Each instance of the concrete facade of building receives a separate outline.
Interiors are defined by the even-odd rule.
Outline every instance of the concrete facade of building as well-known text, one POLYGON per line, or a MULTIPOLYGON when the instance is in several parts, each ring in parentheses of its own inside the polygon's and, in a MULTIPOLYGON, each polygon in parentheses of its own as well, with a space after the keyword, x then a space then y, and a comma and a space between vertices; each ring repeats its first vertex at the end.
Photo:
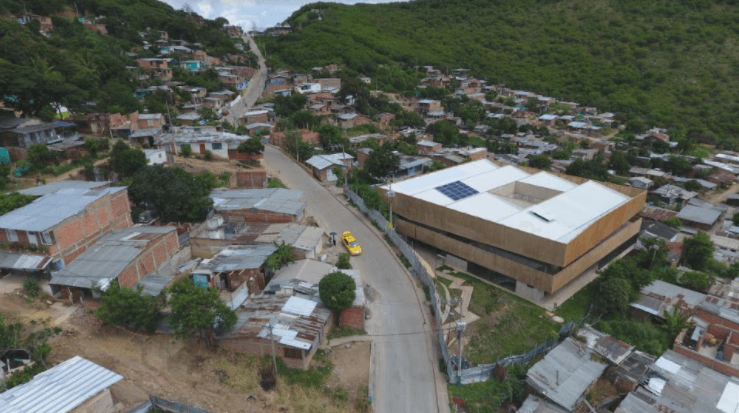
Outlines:
MULTIPOLYGON (((604 183, 599 183, 576 177, 539 171, 532 168, 508 166, 500 167, 487 160, 479 160, 394 184, 393 212, 399 216, 396 227, 400 233, 445 251, 450 254, 494 272, 516 280, 516 291, 534 301, 555 292, 586 271, 600 268, 635 242, 642 220, 633 217, 644 207, 646 192, 633 188, 604 183)), ((379 189, 385 200, 388 186, 379 189)))

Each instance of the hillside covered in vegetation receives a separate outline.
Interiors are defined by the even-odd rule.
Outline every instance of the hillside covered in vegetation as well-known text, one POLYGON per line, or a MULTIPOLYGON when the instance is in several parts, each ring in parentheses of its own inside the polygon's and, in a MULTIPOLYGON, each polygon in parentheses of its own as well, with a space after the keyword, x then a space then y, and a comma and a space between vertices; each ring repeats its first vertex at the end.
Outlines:
POLYGON ((54 103, 76 111, 91 103, 96 105, 95 110, 128 113, 140 109, 140 103, 134 96, 134 90, 151 85, 140 81, 136 70, 128 70, 125 66, 135 66, 135 60, 127 52, 136 52, 142 57, 156 57, 157 49, 142 50, 142 41, 147 40, 151 43, 158 38, 158 30, 167 31, 170 39, 182 39, 191 43, 200 42, 207 54, 219 57, 238 52, 223 26, 229 23, 225 19, 207 20, 192 12, 174 9, 165 3, 154 0, 10 0, 0 2, 0 96, 5 105, 22 111, 26 114, 46 118, 54 117, 54 103), (36 20, 22 26, 15 18, 26 12, 37 15, 52 17, 54 29, 47 35, 39 34, 39 24, 36 20), (80 23, 80 18, 106 25, 108 35, 99 34, 80 23), (140 32, 146 32, 150 28, 147 37, 141 37, 140 32))
MULTIPOLYGON (((739 149, 739 119, 734 115, 739 109, 739 5, 736 0, 595 0, 419 0, 406 3, 348 6, 326 3, 307 5, 292 16, 287 22, 299 29, 296 33, 267 40, 268 52, 275 64, 284 64, 303 70, 332 63, 343 63, 349 72, 371 76, 379 70, 378 65, 396 65, 401 75, 412 66, 432 65, 441 69, 470 68, 473 74, 493 82, 615 112, 631 131, 638 132, 654 125, 669 128, 675 138, 687 136, 739 149)), ((404 83, 383 77, 378 88, 390 91, 404 91, 404 83)))

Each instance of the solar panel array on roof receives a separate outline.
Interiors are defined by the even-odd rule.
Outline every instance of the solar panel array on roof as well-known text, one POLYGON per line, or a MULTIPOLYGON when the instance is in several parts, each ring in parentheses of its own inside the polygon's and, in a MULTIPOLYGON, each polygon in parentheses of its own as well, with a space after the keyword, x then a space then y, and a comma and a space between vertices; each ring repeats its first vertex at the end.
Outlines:
POLYGON ((436 188, 437 190, 446 196, 455 201, 457 201, 479 193, 478 191, 471 187, 465 184, 460 181, 455 181, 448 184, 443 185, 436 188))

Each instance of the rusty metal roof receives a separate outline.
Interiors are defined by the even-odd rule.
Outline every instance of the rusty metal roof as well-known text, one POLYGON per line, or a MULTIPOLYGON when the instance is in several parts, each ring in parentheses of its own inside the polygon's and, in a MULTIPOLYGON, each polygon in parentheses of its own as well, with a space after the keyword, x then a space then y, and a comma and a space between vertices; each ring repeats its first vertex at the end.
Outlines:
POLYGON ((331 311, 321 304, 313 301, 300 298, 266 294, 260 297, 254 297, 245 302, 237 311, 238 320, 235 327, 221 335, 221 339, 259 339, 270 340, 268 325, 273 327, 273 339, 284 345, 307 350, 319 345, 325 325, 329 322, 331 311), (305 310, 304 314, 310 306, 310 315, 302 315, 292 312, 292 308, 299 308, 305 310), (291 305, 287 306, 289 300, 292 300, 291 305), (299 305, 305 302, 303 306, 299 305))

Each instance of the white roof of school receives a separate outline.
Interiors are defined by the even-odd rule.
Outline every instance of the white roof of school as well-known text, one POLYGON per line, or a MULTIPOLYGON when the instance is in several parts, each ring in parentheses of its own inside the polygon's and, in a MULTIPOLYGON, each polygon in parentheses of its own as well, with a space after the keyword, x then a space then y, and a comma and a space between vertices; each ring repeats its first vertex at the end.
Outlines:
POLYGON ((20 385, 0 394, 0 410, 4 413, 67 413, 72 411, 94 396, 122 379, 121 376, 94 363, 77 356, 35 376, 30 382, 20 385))
POLYGON ((421 176, 391 185, 395 192, 519 230, 562 243, 568 243, 603 216, 629 201, 629 197, 594 181, 588 181, 580 185, 546 172, 540 172, 532 175, 512 165, 500 167, 487 160, 483 159, 421 176), (519 182, 556 191, 554 195, 537 203, 526 202, 499 194, 496 189, 515 182, 519 182), (448 185, 451 189, 441 188, 448 185))

